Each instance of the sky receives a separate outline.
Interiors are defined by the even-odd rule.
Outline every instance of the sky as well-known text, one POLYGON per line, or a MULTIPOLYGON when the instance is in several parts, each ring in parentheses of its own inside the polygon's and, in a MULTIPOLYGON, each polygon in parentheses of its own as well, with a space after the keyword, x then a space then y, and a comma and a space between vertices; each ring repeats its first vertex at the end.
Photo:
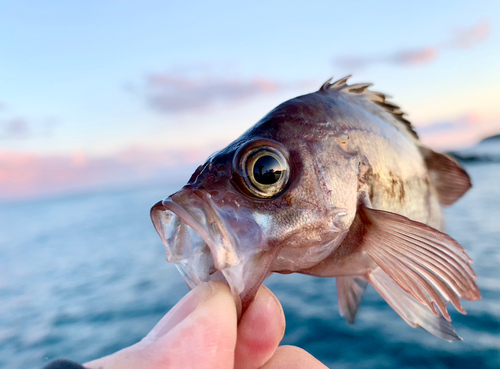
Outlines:
POLYGON ((372 82, 372 89, 391 95, 420 133, 423 141, 435 149, 444 150, 472 145, 483 137, 500 132, 500 29, 500 1, 402 1, 269 1, 263 2, 203 1, 45 1, 3 0, 0 6, 0 201, 20 200, 130 184, 187 180, 191 171, 211 153, 224 147, 278 104, 290 98, 317 90, 326 79, 352 74, 351 83, 372 82))

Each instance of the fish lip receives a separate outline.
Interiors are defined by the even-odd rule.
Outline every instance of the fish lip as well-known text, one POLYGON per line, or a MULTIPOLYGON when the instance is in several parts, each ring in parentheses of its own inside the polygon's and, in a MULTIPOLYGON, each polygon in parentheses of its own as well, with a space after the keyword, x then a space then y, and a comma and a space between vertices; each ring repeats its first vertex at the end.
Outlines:
MULTIPOLYGON (((204 228, 186 208, 176 202, 170 197, 162 200, 162 205, 168 210, 175 214, 198 234, 205 242, 211 251, 214 263, 215 268, 218 270, 223 270, 238 265, 240 261, 233 246, 229 235, 225 228, 221 223, 220 218, 215 212, 212 206, 204 201, 202 212, 209 216, 212 221, 215 221, 216 225, 216 231, 220 238, 219 240, 215 240, 213 236, 204 228), (221 251, 221 246, 223 247, 221 251)), ((199 191, 193 191, 197 196, 203 200, 204 200, 199 191)))
MULTIPOLYGON (((209 233, 192 214, 181 205, 177 203, 170 197, 155 204, 151 210, 151 217, 155 228, 167 249, 169 248, 169 242, 162 227, 162 217, 157 213, 163 211, 169 211, 179 217, 182 221, 196 232, 200 236, 210 249, 212 256, 216 253, 220 251, 216 248, 219 246, 209 233)), ((221 263, 221 258, 214 260, 214 267, 219 270, 238 265, 240 261, 232 255, 227 254, 228 258, 225 258, 225 262, 221 263)), ((173 257, 173 255, 167 252, 167 261, 175 263, 179 262, 173 257)))
POLYGON ((175 263, 191 289, 203 281, 218 280, 228 284, 236 304, 238 316, 242 314, 242 299, 246 297, 241 295, 245 289, 245 282, 243 270, 245 266, 245 261, 239 258, 228 231, 211 203, 210 198, 205 194, 197 190, 186 192, 186 188, 177 193, 155 204, 151 210, 151 220, 165 247, 168 262, 175 263), (209 250, 209 254, 202 257, 210 257, 214 266, 205 274, 194 271, 189 267, 190 260, 179 256, 175 251, 183 250, 187 246, 177 239, 172 240, 168 238, 167 229, 171 225, 173 215, 177 216, 179 220, 192 229, 205 243, 209 250), (202 221, 201 223, 189 210, 190 206, 200 210, 202 221), (209 232, 204 222, 210 223, 212 231, 216 237, 209 232))

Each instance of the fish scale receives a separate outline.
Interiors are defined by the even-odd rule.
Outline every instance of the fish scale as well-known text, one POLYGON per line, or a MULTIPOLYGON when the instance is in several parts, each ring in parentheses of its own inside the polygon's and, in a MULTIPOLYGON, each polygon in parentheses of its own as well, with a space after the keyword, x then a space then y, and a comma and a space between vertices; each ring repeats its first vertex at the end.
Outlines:
POLYGON ((152 207, 151 216, 171 261, 181 260, 180 270, 191 288, 204 281, 217 280, 227 283, 233 295, 240 318, 252 302, 261 283, 272 273, 301 273, 315 276, 336 278, 340 313, 352 324, 367 285, 372 285, 394 310, 412 327, 420 327, 439 338, 450 341, 461 339, 451 325, 446 303, 451 302, 459 312, 465 313, 460 304, 461 298, 473 301, 481 298, 474 280, 476 277, 464 249, 444 232, 443 206, 450 206, 472 186, 468 175, 453 158, 424 146, 399 107, 387 101, 386 95, 368 90, 369 84, 347 85, 347 77, 333 83, 329 80, 316 92, 291 99, 278 106, 228 146, 210 156, 182 189, 152 207), (171 237, 173 227, 186 230, 181 237, 171 237), (261 163, 256 175, 256 163, 261 163))

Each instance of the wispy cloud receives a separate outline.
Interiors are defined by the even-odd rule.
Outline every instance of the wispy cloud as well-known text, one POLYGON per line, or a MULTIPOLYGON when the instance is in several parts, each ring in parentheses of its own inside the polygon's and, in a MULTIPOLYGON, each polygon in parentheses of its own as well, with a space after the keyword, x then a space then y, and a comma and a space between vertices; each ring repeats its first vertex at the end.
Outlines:
POLYGON ((35 120, 30 120, 23 118, 15 117, 17 118, 4 119, 0 119, 0 140, 23 139, 42 136, 50 136, 53 132, 54 127, 59 124, 55 119, 35 120))
POLYGON ((176 68, 169 72, 152 74, 147 77, 141 87, 128 86, 129 89, 145 97, 148 105, 159 112, 167 114, 176 114, 188 112, 204 112, 211 108, 221 106, 227 106, 249 100, 262 95, 271 94, 288 89, 306 87, 310 85, 311 81, 305 81, 286 83, 267 78, 256 78, 246 79, 227 76, 208 67, 195 66, 193 70, 176 68))
POLYGON ((25 139, 33 137, 48 136, 52 135, 54 129, 59 123, 56 119, 52 118, 40 119, 34 119, 17 116, 8 111, 7 106, 0 101, 0 112, 2 115, 0 118, 0 140, 14 140, 25 139))
MULTIPOLYGON (((204 147, 163 150, 153 150, 142 147, 133 147, 110 156, 98 158, 86 155, 83 151, 76 151, 71 155, 41 155, 25 152, 0 150, 0 201, 21 199, 66 193, 81 192, 97 188, 116 188, 133 185, 186 181, 197 166, 202 163, 212 152, 225 146, 222 141, 204 147)), ((430 123, 416 128, 423 142, 436 149, 445 150, 474 144, 484 137, 500 132, 500 117, 486 119, 477 114, 468 114, 447 120, 430 123)))
POLYGON ((16 118, 0 122, 0 126, 3 134, 0 135, 0 137, 20 139, 18 138, 25 138, 30 135, 30 131, 28 127, 28 124, 26 120, 21 118, 16 118))
POLYGON ((386 60, 396 64, 407 65, 417 65, 424 64, 428 63, 438 57, 439 52, 436 47, 427 47, 419 49, 411 50, 406 50, 395 54, 391 57, 386 60))
POLYGON ((471 113, 442 121, 432 122, 423 126, 417 126, 417 131, 423 143, 437 149, 444 150, 453 149, 470 146, 474 144, 483 138, 491 135, 496 134, 500 131, 500 117, 494 117, 486 118, 476 113, 471 113))
POLYGON ((471 27, 456 30, 449 40, 441 44, 410 48, 396 51, 387 55, 377 56, 343 56, 336 58, 334 62, 336 66, 347 69, 353 70, 360 69, 377 64, 388 64, 404 66, 411 66, 427 64, 438 58, 440 54, 449 50, 453 50, 471 48, 484 41, 488 38, 490 33, 489 22, 484 20, 471 27))
POLYGON ((452 131, 462 130, 463 129, 476 128, 481 125, 483 119, 477 114, 473 113, 469 113, 464 115, 456 117, 452 119, 440 121, 432 122, 424 126, 418 128, 418 132, 420 136, 430 136, 442 133, 448 133, 452 131))
POLYGON ((192 110, 201 110, 218 103, 227 103, 238 102, 258 95, 275 92, 283 87, 274 81, 262 79, 256 79, 248 81, 234 80, 223 80, 211 79, 197 80, 185 78, 181 78, 170 75, 153 75, 148 80, 148 85, 149 93, 148 100, 152 107, 162 112, 169 113, 175 113, 192 110))
POLYGON ((474 26, 470 28, 465 28, 456 30, 450 46, 461 49, 473 47, 482 42, 486 40, 490 36, 490 32, 489 21, 483 20, 474 26))
POLYGON ((187 180, 197 165, 202 163, 212 151, 212 147, 161 151, 155 151, 137 147, 128 149, 111 156, 102 158, 89 157, 82 152, 76 151, 71 155, 40 155, 31 153, 0 150, 0 200, 11 200, 87 190, 97 188, 149 183, 156 181, 166 182, 170 181, 187 180))

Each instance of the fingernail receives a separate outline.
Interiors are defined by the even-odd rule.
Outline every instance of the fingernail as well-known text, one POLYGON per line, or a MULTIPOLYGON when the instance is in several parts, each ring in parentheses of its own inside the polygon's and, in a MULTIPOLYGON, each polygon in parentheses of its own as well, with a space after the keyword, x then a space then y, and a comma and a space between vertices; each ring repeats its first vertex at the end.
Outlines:
POLYGON ((206 300, 213 294, 214 290, 211 282, 201 284, 191 291, 174 306, 157 324, 145 338, 148 340, 154 340, 166 334, 187 317, 197 308, 199 304, 206 300))

